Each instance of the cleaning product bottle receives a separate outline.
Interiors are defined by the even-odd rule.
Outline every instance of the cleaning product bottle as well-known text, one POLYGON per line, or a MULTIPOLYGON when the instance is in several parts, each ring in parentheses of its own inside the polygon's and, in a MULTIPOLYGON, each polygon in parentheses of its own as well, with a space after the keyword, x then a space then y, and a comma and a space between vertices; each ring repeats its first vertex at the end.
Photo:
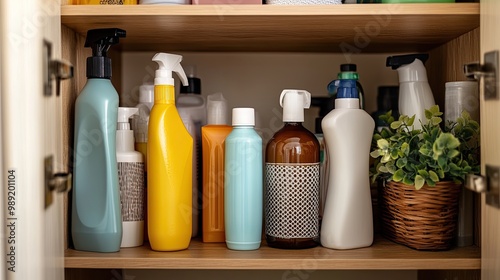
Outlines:
POLYGON ((365 107, 364 91, 360 82, 359 81, 359 76, 357 72, 357 64, 340 64, 340 71, 338 74, 337 79, 329 83, 327 87, 329 94, 335 98, 337 98, 337 90, 336 81, 344 79, 351 79, 356 81, 356 85, 358 93, 360 104, 360 108, 363 109, 365 107))
POLYGON ((207 115, 205 98, 201 94, 201 79, 196 77, 196 66, 194 65, 187 66, 188 85, 180 87, 180 94, 176 101, 177 110, 184 122, 193 122, 194 128, 189 131, 195 142, 195 148, 193 156, 193 209, 193 237, 198 234, 199 212, 200 207, 198 197, 198 193, 201 193, 201 186, 202 166, 201 159, 202 155, 201 148, 201 127, 206 124, 207 115))
POLYGON ((135 146, 135 150, 139 152, 143 155, 144 163, 144 182, 145 180, 144 189, 144 234, 143 234, 145 242, 148 240, 147 223, 147 153, 148 127, 151 110, 154 103, 154 84, 144 84, 140 86, 139 93, 139 102, 136 106, 138 112, 132 119, 132 128, 134 132, 135 146))
POLYGON ((326 198, 328 187, 329 168, 328 167, 328 157, 322 128, 321 123, 324 117, 334 108, 335 98, 332 96, 328 97, 311 97, 311 106, 318 107, 320 108, 319 115, 315 120, 315 135, 320 145, 320 205, 319 210, 320 224, 323 215, 326 198))
POLYGON ((182 56, 164 53, 157 53, 152 60, 158 63, 159 68, 156 72, 154 94, 155 102, 151 112, 148 131, 148 231, 151 248, 157 251, 173 251, 185 249, 189 246, 192 233, 192 166, 193 140, 182 121, 175 106, 175 97, 174 80, 171 72, 176 72, 183 83, 187 85, 187 78, 181 66, 182 56))
POLYGON ((398 73, 400 86, 399 89, 399 114, 411 116, 416 115, 416 118, 414 122, 414 129, 421 129, 421 121, 424 125, 427 120, 425 116, 425 110, 436 104, 430 87, 428 83, 426 70, 424 64, 428 58, 428 54, 411 54, 409 55, 404 55, 388 57, 386 63, 387 66, 393 69, 397 69, 398 73))
POLYGON ((310 107, 311 98, 310 93, 304 90, 284 89, 280 97, 280 104, 283 108, 283 117, 284 127, 277 131, 267 144, 265 160, 266 164, 265 227, 266 240, 269 246, 278 248, 293 249, 309 248, 317 246, 319 241, 320 165, 319 143, 314 134, 303 127, 304 117, 304 109, 310 107))
POLYGON ((84 47, 92 47, 92 56, 87 58, 87 82, 77 98, 75 106, 74 165, 73 169, 74 174, 72 204, 72 223, 71 227, 74 246, 76 250, 103 252, 114 252, 119 251, 122 237, 122 219, 121 215, 116 154, 116 128, 119 102, 118 95, 111 82, 111 59, 106 56, 111 45, 119 43, 119 38, 126 36, 126 31, 113 27, 112 29, 96 29, 88 31, 84 47))
POLYGON ((154 84, 144 84, 140 86, 139 94, 139 103, 135 106, 138 110, 137 114, 133 116, 132 121, 132 128, 134 133, 135 145, 135 149, 143 154, 145 166, 145 170, 147 170, 147 153, 148 127, 150 115, 152 108, 154 104, 154 84))
POLYGON ((328 193, 321 228, 321 244, 325 247, 335 249, 350 249, 370 246, 373 241, 373 230, 372 209, 369 176, 369 158, 370 148, 375 122, 368 113, 360 109, 355 80, 339 80, 337 98, 335 102, 335 108, 321 121, 328 152, 330 168, 328 186, 328 193))
POLYGON ((132 108, 118 107, 118 125, 116 135, 116 154, 118 166, 118 178, 120 189, 121 206, 123 233, 121 247, 134 247, 143 245, 144 221, 144 159, 141 153, 134 150, 134 133, 130 128, 129 119, 138 112, 138 108, 132 108))
POLYGON ((262 230, 263 182, 262 171, 262 139, 254 129, 255 121, 255 113, 253 108, 234 108, 232 112, 232 118, 233 130, 227 137, 225 141, 225 166, 224 201, 225 235, 227 248, 234 250, 255 250, 260 247, 262 230))
POLYGON ((207 102, 208 115, 207 118, 208 124, 202 127, 203 177, 203 205, 202 210, 203 234, 203 242, 225 242, 224 213, 224 170, 225 140, 228 135, 232 131, 232 127, 227 124, 227 102, 221 93, 208 95, 207 102))

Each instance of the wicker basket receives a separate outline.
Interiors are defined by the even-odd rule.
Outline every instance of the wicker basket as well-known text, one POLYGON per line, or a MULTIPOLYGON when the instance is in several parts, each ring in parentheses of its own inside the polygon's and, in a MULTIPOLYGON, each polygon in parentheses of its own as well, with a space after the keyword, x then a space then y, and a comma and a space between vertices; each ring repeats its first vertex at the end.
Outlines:
POLYGON ((379 190, 380 197, 379 201, 382 232, 385 237, 393 241, 418 250, 449 250, 454 244, 457 227, 458 207, 459 195, 462 188, 462 185, 451 182, 440 182, 434 187, 430 187, 426 185, 418 191, 412 186, 390 181, 383 186, 379 190))

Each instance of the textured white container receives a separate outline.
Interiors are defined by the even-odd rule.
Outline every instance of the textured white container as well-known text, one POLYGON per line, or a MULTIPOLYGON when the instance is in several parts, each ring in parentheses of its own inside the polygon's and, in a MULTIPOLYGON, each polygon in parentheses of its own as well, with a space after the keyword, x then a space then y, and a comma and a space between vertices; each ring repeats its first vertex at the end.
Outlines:
POLYGON ((370 115, 363 110, 359 109, 359 98, 337 98, 335 102, 335 108, 322 121, 322 126, 325 142, 328 150, 329 172, 328 190, 321 228, 321 245, 328 248, 337 249, 352 249, 370 246, 373 241, 373 226, 371 197, 369 179, 369 158, 370 146, 375 124, 370 115))

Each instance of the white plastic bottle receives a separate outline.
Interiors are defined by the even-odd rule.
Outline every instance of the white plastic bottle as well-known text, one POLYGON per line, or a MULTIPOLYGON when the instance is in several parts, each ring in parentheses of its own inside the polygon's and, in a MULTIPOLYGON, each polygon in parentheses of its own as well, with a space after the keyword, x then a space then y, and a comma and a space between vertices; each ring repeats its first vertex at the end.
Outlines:
POLYGON ((143 245, 144 221, 144 159, 142 154, 134 150, 134 133, 130 129, 129 118, 138 112, 138 108, 131 108, 119 107, 118 112, 118 125, 116 135, 116 152, 118 167, 118 178, 120 190, 121 209, 122 217, 123 233, 121 247, 134 247, 143 245))
POLYGON ((321 244, 325 247, 335 249, 352 249, 370 246, 373 242, 373 230, 372 209, 369 176, 369 158, 370 146, 375 123, 371 116, 365 111, 359 108, 359 101, 355 80, 340 80, 337 98, 335 102, 335 109, 325 116, 322 122, 322 126, 325 142, 328 150, 329 172, 328 189, 321 229, 321 244))
POLYGON ((416 115, 414 126, 415 129, 421 129, 421 121, 424 125, 427 120, 425 116, 425 110, 435 105, 434 97, 428 82, 426 69, 423 63, 428 59, 428 54, 412 54, 408 55, 394 56, 387 58, 387 66, 393 69, 397 69, 399 78, 399 114, 411 116, 416 115))

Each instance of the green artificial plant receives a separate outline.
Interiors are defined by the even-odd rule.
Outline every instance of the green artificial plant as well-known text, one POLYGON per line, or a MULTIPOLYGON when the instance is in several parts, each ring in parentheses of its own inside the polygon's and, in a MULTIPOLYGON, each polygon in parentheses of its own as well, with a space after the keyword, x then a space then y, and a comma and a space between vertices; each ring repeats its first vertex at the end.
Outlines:
POLYGON ((415 129, 413 125, 415 120, 415 116, 410 117, 402 114, 398 120, 394 119, 390 112, 379 117, 391 126, 374 134, 373 138, 371 155, 375 160, 371 173, 372 180, 382 179, 389 181, 401 182, 408 185, 414 185, 417 190, 421 189, 424 185, 435 186, 438 181, 452 181, 463 184, 466 174, 471 173, 478 174, 480 170, 479 155, 479 124, 473 120, 465 110, 455 122, 449 122, 442 127, 442 113, 436 105, 425 111, 426 122, 421 123, 421 129, 415 129))

